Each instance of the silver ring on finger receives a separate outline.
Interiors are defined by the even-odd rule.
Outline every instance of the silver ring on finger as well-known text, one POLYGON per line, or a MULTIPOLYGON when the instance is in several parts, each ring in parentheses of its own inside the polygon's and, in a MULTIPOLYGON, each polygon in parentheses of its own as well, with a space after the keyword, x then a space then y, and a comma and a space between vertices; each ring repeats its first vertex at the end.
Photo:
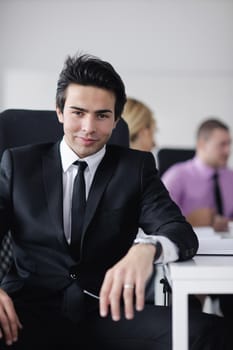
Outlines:
POLYGON ((124 289, 133 289, 134 287, 134 285, 129 283, 125 283, 127 284, 124 284, 123 288, 124 286, 124 289))

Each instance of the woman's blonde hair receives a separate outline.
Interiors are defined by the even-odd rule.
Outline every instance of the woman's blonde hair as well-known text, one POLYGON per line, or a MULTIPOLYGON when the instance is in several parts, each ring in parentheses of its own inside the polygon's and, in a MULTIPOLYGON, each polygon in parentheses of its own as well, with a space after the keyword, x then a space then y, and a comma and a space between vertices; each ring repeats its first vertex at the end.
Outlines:
POLYGON ((123 116, 122 116, 127 123, 129 128, 130 138, 130 142, 134 142, 138 135, 139 131, 145 128, 149 128, 156 123, 155 122, 155 121, 153 113, 151 109, 144 103, 134 98, 132 98, 128 97, 123 112, 123 116))

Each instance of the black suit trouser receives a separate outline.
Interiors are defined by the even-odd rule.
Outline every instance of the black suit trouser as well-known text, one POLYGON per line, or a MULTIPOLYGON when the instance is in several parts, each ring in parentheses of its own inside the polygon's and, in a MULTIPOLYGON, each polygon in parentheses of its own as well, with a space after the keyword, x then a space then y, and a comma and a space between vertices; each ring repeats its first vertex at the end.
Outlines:
MULTIPOLYGON (((53 350, 57 349, 72 350, 92 350, 96 349, 107 350, 172 350, 171 331, 171 309, 168 307, 163 307, 151 305, 147 305, 144 310, 140 312, 136 312, 134 319, 129 321, 122 317, 120 321, 116 322, 112 321, 110 317, 104 318, 99 317, 97 309, 88 312, 80 322, 76 323, 70 321, 62 316, 58 308, 53 308, 43 303, 39 303, 36 305, 26 305, 18 307, 18 313, 24 328, 20 332, 18 340, 10 349, 15 350, 40 350, 44 349, 53 350)), ((189 336, 190 344, 189 349, 194 350, 232 350, 232 345, 229 344, 225 332, 223 321, 221 318, 211 315, 203 314, 198 311, 190 312, 189 328, 190 338, 189 336)), ((0 349, 3 350, 10 348, 0 341, 0 349)))

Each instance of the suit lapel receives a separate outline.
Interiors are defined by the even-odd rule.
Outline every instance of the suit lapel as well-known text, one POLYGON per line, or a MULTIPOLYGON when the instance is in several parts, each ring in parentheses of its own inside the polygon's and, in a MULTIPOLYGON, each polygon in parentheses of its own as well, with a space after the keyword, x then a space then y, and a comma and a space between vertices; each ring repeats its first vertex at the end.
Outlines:
POLYGON ((106 148, 106 153, 97 170, 90 190, 87 202, 83 231, 84 234, 94 215, 100 201, 104 192, 104 191, 113 175, 117 164, 117 160, 115 156, 110 152, 109 147, 106 148))
POLYGON ((43 167, 43 174, 45 187, 47 198, 47 202, 50 214, 51 217, 56 228, 56 232, 58 232, 58 239, 64 243, 65 239, 63 225, 63 194, 62 173, 62 169, 59 150, 60 141, 54 145, 48 153, 44 156, 42 161, 43 167))

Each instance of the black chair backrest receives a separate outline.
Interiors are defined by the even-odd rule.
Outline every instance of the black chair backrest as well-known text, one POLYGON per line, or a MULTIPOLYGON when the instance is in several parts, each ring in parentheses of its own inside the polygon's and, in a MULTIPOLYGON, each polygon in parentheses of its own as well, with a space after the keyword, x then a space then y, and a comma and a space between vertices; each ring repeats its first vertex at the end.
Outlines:
POLYGON ((166 170, 174 164, 177 163, 185 161, 192 158, 195 154, 195 150, 193 149, 172 148, 162 148, 158 151, 157 156, 159 175, 162 176, 166 170))
POLYGON ((127 147, 129 147, 129 141, 130 139, 129 134, 129 130, 128 125, 124 119, 122 118, 121 117, 117 123, 116 128, 114 129, 110 138, 108 141, 108 144, 113 144, 122 146, 127 147))
MULTIPOLYGON (((55 142, 63 137, 63 125, 59 122, 55 111, 49 110, 12 109, 8 109, 0 113, 0 158, 1 158, 3 151, 7 148, 20 146, 30 144, 49 142, 55 142)), ((111 137, 108 143, 121 145, 129 148, 129 132, 127 123, 121 118, 117 124, 116 128, 114 129, 111 137)))
POLYGON ((31 110, 25 110, 10 109, 3 111, 0 115, 0 158, 5 148, 15 147, 30 144, 48 142, 54 142, 61 138, 63 134, 63 129, 62 124, 59 123, 55 111, 41 110, 43 111, 31 110))

